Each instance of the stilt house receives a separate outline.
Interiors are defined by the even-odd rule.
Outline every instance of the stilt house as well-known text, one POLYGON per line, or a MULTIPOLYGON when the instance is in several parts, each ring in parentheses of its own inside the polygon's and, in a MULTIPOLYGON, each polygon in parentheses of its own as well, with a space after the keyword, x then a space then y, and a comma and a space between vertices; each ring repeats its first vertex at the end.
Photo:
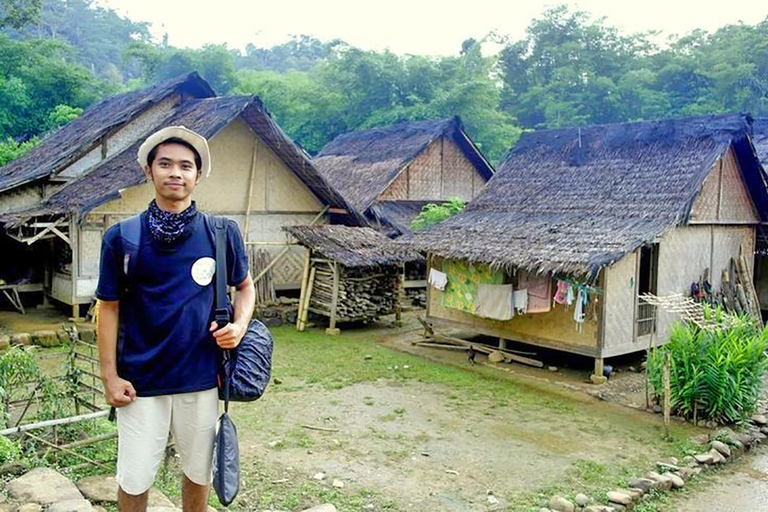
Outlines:
POLYGON ((428 263, 435 285, 428 287, 427 315, 430 320, 452 324, 484 334, 594 357, 597 374, 602 374, 602 359, 647 349, 650 342, 665 343, 676 315, 645 303, 641 297, 646 292, 661 296, 690 293, 692 285, 706 278, 714 290, 720 290, 722 271, 743 254, 751 274, 757 235, 768 216, 766 177, 751 142, 752 118, 744 115, 726 115, 572 128, 524 133, 497 173, 464 212, 414 236, 415 246, 428 252, 428 263))
POLYGON ((195 72, 156 85, 106 99, 86 110, 81 116, 48 136, 35 149, 0 169, 0 221, 4 227, 0 242, 6 286, 16 285, 16 291, 43 290, 47 296, 74 307, 91 302, 97 284, 101 241, 106 229, 120 220, 143 211, 155 194, 136 161, 137 148, 148 135, 167 125, 183 125, 208 137, 212 156, 212 174, 201 181, 193 196, 201 210, 237 220, 251 251, 261 250, 269 252, 275 288, 299 288, 305 249, 287 242, 280 228, 285 225, 325 223, 331 219, 354 224, 364 222, 313 166, 308 156, 280 129, 258 98, 248 96, 220 98, 195 72))
POLYGON ((477 195, 495 171, 466 133, 459 117, 440 120, 408 122, 340 135, 325 146, 313 160, 316 167, 354 208, 368 219, 371 226, 391 237, 396 237, 410 232, 410 224, 425 204, 442 202, 455 196, 468 201, 477 195))

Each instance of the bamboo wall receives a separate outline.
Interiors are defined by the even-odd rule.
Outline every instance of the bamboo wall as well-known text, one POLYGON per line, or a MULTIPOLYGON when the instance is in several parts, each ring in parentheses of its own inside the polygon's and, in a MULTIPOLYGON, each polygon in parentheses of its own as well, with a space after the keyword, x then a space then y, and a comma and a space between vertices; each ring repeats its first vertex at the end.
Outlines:
POLYGON ((435 141, 410 163, 406 169, 399 175, 381 195, 378 199, 385 200, 445 200, 452 197, 460 197, 466 201, 470 200, 478 194, 486 182, 474 166, 464 155, 460 148, 452 141, 445 137, 435 141))
POLYGON ((715 163, 709 174, 703 183, 701 193, 694 203, 691 213, 691 223, 749 223, 756 224, 759 220, 747 188, 744 183, 734 150, 730 147, 726 154, 715 163))

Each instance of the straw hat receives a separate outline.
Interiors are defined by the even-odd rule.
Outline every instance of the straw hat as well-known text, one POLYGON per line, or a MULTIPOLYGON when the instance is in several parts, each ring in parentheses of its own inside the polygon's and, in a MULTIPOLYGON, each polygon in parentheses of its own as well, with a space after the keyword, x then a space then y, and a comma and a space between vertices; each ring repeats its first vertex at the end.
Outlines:
POLYGON ((147 159, 150 152, 156 147, 167 140, 173 138, 177 138, 188 142, 191 146, 197 150, 201 160, 201 166, 200 170, 204 176, 208 177, 211 171, 210 162, 210 153, 207 141, 203 136, 183 126, 170 126, 161 129, 151 135, 143 142, 139 148, 137 158, 142 169, 148 165, 147 159))

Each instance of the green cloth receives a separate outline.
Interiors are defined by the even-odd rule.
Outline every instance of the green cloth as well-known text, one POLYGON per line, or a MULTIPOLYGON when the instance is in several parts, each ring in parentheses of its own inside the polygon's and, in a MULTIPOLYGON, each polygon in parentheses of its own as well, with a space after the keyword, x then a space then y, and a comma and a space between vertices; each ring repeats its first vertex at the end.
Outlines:
POLYGON ((487 264, 471 264, 462 260, 444 260, 442 270, 447 276, 448 282, 443 294, 443 306, 467 312, 474 315, 476 310, 477 284, 503 284, 504 274, 498 271, 493 271, 487 264))

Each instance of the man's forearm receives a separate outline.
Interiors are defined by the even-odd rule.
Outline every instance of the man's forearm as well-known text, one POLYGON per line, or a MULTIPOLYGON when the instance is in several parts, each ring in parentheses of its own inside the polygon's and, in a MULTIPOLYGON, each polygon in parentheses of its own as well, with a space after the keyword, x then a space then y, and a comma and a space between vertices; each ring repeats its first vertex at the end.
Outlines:
POLYGON ((100 301, 98 320, 98 342, 101 376, 103 380, 117 375, 117 363, 116 365, 119 306, 119 301, 100 301))
POLYGON ((233 322, 247 329, 247 327, 253 315, 255 304, 255 287, 249 272, 246 279, 237 287, 235 295, 233 309, 234 309, 233 322))

